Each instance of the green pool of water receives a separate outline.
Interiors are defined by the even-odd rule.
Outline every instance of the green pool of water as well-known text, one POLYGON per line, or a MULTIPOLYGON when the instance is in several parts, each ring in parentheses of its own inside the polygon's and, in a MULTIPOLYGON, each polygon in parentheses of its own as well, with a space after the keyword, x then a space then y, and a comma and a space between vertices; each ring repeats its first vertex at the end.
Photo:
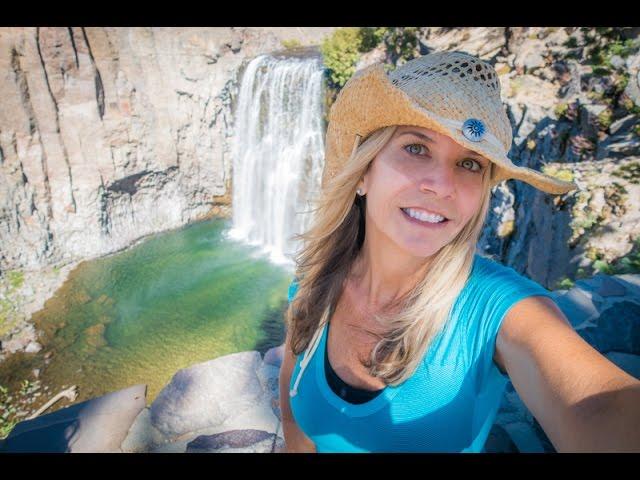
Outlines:
MULTIPOLYGON (((25 378, 33 379, 31 368, 42 368, 40 378, 51 390, 37 403, 42 403, 66 386, 77 385, 79 396, 74 403, 139 383, 148 384, 147 405, 151 402, 179 369, 235 352, 258 349, 261 353, 284 342, 284 314, 287 304, 287 290, 293 271, 272 264, 264 257, 253 258, 254 248, 224 238, 222 233, 231 226, 231 219, 214 219, 193 224, 181 229, 153 236, 126 251, 80 264, 70 275, 67 281, 33 318, 37 330, 44 332, 42 351, 35 354, 19 354, 0 368, 0 384, 16 383, 25 378), (53 352, 49 365, 44 365, 44 354, 53 352)), ((56 410, 61 405, 57 404, 47 412, 56 410)))

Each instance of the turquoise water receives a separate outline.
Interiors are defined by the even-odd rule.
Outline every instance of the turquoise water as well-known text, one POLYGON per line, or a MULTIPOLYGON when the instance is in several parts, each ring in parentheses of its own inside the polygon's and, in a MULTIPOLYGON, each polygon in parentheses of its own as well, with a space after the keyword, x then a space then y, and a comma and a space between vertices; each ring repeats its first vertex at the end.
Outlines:
POLYGON ((293 273, 262 258, 252 258, 254 248, 223 238, 222 232, 231 226, 231 219, 214 219, 192 224, 179 230, 156 235, 123 252, 80 264, 60 289, 33 318, 37 329, 44 331, 43 350, 35 354, 22 354, 0 371, 3 385, 26 378, 32 368, 41 368, 42 383, 48 385, 52 394, 69 385, 78 385, 79 395, 74 403, 139 383, 147 383, 147 405, 151 402, 179 369, 234 352, 256 350, 263 352, 284 342, 284 314, 287 303, 287 289, 293 273), (44 354, 53 352, 50 363, 44 366, 44 354))

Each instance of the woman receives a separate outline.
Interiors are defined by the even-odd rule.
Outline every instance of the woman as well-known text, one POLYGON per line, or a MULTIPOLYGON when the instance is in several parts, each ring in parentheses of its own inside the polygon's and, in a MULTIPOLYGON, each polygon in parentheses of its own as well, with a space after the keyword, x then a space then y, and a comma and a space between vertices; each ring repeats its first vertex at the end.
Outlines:
POLYGON ((577 186, 513 164, 506 156, 512 141, 511 126, 501 101, 498 77, 490 64, 462 52, 439 52, 412 60, 388 75, 380 63, 356 73, 343 88, 332 107, 327 130, 325 169, 313 226, 300 237, 305 243, 297 258, 296 277, 289 290, 284 360, 280 371, 280 399, 286 452, 482 452, 508 379, 559 451, 640 451, 640 382, 609 362, 576 334, 545 288, 511 269, 476 253, 476 246, 489 207, 491 188, 503 179, 518 178, 548 193, 566 193, 577 186))

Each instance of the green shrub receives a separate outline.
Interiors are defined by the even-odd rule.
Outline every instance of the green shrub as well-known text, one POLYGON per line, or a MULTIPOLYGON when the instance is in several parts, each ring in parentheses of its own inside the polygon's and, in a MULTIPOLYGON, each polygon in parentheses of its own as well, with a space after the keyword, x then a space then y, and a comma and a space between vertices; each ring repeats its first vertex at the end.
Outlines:
MULTIPOLYGON (((636 39, 623 39, 621 28, 605 27, 596 27, 593 32, 600 37, 607 40, 600 40, 600 44, 593 47, 588 55, 590 63, 595 66, 593 74, 598 75, 607 75, 611 73, 610 70, 614 69, 611 63, 611 58, 615 55, 625 58, 637 51, 640 45, 636 39)), ((593 36, 595 42, 596 35, 593 36)))
POLYGON ((586 257, 593 262, 593 261, 597 260, 602 259, 603 255, 597 248, 593 247, 590 247, 586 250, 585 255, 586 257))
POLYGON ((18 422, 19 421, 15 419, 9 420, 5 420, 1 418, 0 419, 0 439, 3 439, 7 437, 18 422))
POLYGON ((24 282, 24 273, 20 271, 10 271, 7 275, 8 280, 11 287, 15 289, 16 288, 18 288, 22 286, 24 282))
POLYGON ((563 45, 568 48, 575 48, 578 46, 577 41, 578 40, 574 37, 569 37, 564 43, 563 45))
POLYGON ((625 58, 632 54, 636 48, 636 46, 633 39, 628 39, 623 41, 619 40, 613 42, 609 44, 605 47, 606 51, 606 55, 609 60, 613 55, 617 55, 623 58, 625 58))
POLYGON ((388 56, 394 64, 400 65, 418 56, 419 52, 418 27, 387 27, 384 33, 383 38, 387 51, 388 56))
POLYGON ((283 47, 287 49, 291 49, 300 48, 302 45, 299 40, 295 39, 290 39, 288 40, 282 40, 281 44, 282 44, 283 47))
POLYGON ((360 51, 362 38, 360 34, 360 28, 354 27, 336 29, 333 34, 325 39, 321 46, 324 64, 327 67, 329 79, 333 87, 342 88, 355 72, 355 66, 360 57, 360 51))
POLYGON ((612 267, 615 274, 640 274, 640 237, 637 237, 633 242, 633 246, 630 252, 623 257, 617 259, 613 262, 612 267))
POLYGON ((16 322, 14 311, 14 306, 12 302, 6 299, 0 299, 0 337, 4 336, 12 329, 16 322))
POLYGON ((564 277, 556 283, 555 289, 570 289, 574 286, 575 282, 567 277, 564 277))
POLYGON ((596 260, 593 264, 593 268, 598 271, 605 274, 609 275, 613 274, 614 270, 612 266, 611 266, 604 260, 596 260))
POLYGON ((611 109, 605 108, 598 116, 598 122, 600 130, 608 130, 613 120, 613 113, 611 109))
POLYGON ((31 382, 27 379, 24 379, 21 384, 21 388, 19 393, 24 396, 28 395, 30 390, 32 386, 31 382))
POLYGON ((634 184, 640 184, 640 162, 634 161, 616 168, 611 174, 620 178, 622 178, 634 184))
POLYGON ((11 398, 8 394, 8 389, 0 384, 0 439, 6 438, 14 427, 18 422, 14 415, 16 412, 16 407, 10 403, 11 398))
POLYGON ((640 115, 640 106, 636 105, 633 100, 623 93, 620 98, 619 103, 624 109, 626 109, 629 114, 640 115))
POLYGON ((372 50, 378 46, 383 40, 384 36, 388 29, 387 27, 360 27, 360 52, 368 52, 372 50))
POLYGON ((568 104, 563 102, 558 104, 554 107, 554 112, 557 118, 560 119, 566 116, 566 114, 568 110, 568 104))
MULTIPOLYGON (((355 66, 360 58, 361 54, 372 50, 381 44, 385 46, 387 61, 394 65, 400 65, 405 62, 416 57, 419 53, 418 27, 348 27, 335 30, 332 35, 325 39, 320 47, 330 82, 329 88, 341 89, 355 72, 355 66)), ((392 65, 384 64, 387 70, 392 69, 392 65)))
POLYGON ((640 255, 636 251, 635 255, 631 255, 623 257, 620 259, 614 268, 616 269, 618 273, 622 274, 627 273, 631 273, 636 274, 640 273, 640 255))
POLYGON ((602 77, 607 76, 611 74, 611 70, 607 67, 603 66, 597 66, 593 68, 593 75, 602 77))
POLYGON ((628 84, 629 79, 629 75, 628 72, 622 72, 622 73, 614 76, 614 85, 615 93, 618 94, 623 92, 626 88, 628 84))
POLYGON ((584 229, 585 231, 589 229, 598 222, 598 215, 591 212, 587 212, 584 217, 575 218, 573 222, 574 227, 584 229))
POLYGON ((563 181, 570 182, 574 180, 574 175, 572 171, 568 169, 558 169, 557 167, 549 165, 543 165, 542 170, 544 174, 557 178, 563 181))

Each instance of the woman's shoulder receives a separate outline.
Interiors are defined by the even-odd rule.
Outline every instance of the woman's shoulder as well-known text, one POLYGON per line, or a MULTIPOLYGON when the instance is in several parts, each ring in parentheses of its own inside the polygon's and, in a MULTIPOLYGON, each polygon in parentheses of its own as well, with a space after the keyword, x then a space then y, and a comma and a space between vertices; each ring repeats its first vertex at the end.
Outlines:
POLYGON ((504 268, 508 268, 503 264, 492 256, 476 252, 474 256, 474 269, 478 269, 481 271, 498 271, 504 268))
POLYGON ((296 277, 295 276, 289 285, 288 290, 288 302, 290 303, 293 299, 298 289, 298 278, 296 277))
POLYGON ((474 262, 471 274, 479 278, 485 278, 488 276, 511 276, 523 278, 529 280, 528 278, 518 272, 513 268, 502 263, 493 257, 478 253, 475 253, 474 262))
POLYGON ((488 296, 492 301, 497 296, 503 296, 509 293, 522 292, 529 292, 533 294, 549 294, 549 292, 543 285, 510 267, 493 258, 479 254, 476 254, 472 271, 467 287, 468 293, 475 292, 484 296, 488 296))

